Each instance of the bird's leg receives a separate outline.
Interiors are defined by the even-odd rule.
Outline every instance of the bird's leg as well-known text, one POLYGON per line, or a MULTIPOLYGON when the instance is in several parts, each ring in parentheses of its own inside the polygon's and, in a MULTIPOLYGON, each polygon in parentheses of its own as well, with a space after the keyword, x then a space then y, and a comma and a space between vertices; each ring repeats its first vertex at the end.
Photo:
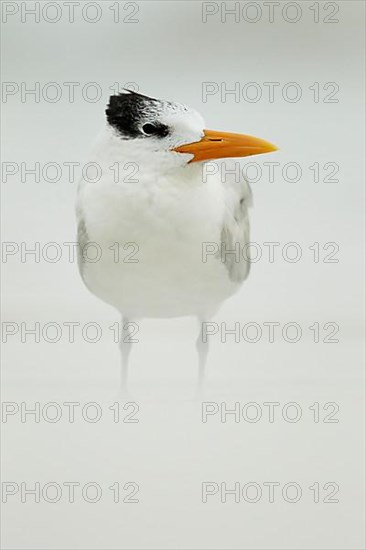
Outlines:
POLYGON ((203 390, 205 375, 205 369, 209 347, 207 335, 203 336, 203 321, 199 318, 200 326, 200 330, 199 335, 196 342, 196 347, 198 354, 198 374, 197 389, 196 394, 199 399, 202 395, 203 390))
POLYGON ((119 344, 121 355, 121 374, 120 387, 121 395, 125 396, 128 394, 127 389, 128 362, 132 346, 130 327, 130 323, 128 318, 122 316, 122 326, 121 335, 120 339, 119 344))

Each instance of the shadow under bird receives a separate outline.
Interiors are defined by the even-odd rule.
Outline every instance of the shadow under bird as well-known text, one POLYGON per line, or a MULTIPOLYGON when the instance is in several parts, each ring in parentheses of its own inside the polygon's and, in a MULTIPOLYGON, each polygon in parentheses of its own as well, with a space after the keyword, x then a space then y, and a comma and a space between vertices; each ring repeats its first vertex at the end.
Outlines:
POLYGON ((167 318, 183 316, 196 316, 201 327, 197 342, 199 374, 198 389, 202 388, 208 345, 207 339, 202 338, 202 325, 214 315, 222 303, 239 289, 249 272, 249 260, 241 254, 238 262, 231 252, 239 242, 240 250, 249 242, 248 208, 251 202, 251 190, 246 180, 238 181, 233 176, 222 183, 220 172, 204 177, 204 163, 215 159, 242 157, 276 151, 276 147, 267 141, 247 135, 207 130, 202 116, 194 110, 178 103, 151 98, 126 89, 122 94, 111 96, 106 111, 106 126, 98 137, 89 160, 98 164, 101 176, 97 181, 82 179, 79 185, 77 203, 79 266, 82 278, 90 291, 119 310, 122 316, 121 359, 121 390, 126 391, 128 361, 132 343, 126 337, 133 321, 145 318, 167 318), (96 243, 100 252, 97 261, 90 261, 85 253, 87 243, 96 243), (223 249, 229 252, 203 255, 203 247, 211 245, 213 250, 223 249))

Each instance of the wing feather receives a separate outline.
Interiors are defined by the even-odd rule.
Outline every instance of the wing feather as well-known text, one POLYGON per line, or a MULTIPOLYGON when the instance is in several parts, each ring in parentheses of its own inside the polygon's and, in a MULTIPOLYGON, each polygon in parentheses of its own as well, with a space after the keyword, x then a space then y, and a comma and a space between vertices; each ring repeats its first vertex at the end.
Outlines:
POLYGON ((221 259, 228 271, 229 277, 233 282, 242 283, 248 276, 250 269, 250 264, 249 247, 244 246, 250 242, 250 230, 248 209, 252 204, 252 194, 250 186, 248 182, 243 176, 239 169, 239 162, 228 159, 225 162, 225 176, 224 180, 226 209, 221 232, 221 259))

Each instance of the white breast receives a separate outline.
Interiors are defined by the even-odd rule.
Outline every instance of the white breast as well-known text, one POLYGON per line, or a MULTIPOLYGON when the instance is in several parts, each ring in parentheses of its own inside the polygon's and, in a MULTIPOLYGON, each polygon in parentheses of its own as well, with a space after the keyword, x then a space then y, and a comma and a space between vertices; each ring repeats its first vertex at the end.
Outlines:
POLYGON ((211 255, 204 262, 203 251, 210 242, 212 251, 220 245, 225 210, 224 189, 219 178, 211 178, 203 184, 199 166, 195 166, 172 177, 150 174, 140 175, 138 183, 113 183, 111 172, 105 172, 103 184, 82 183, 79 190, 78 205, 79 217, 83 218, 88 240, 96 243, 96 247, 90 247, 90 257, 98 249, 101 256, 98 262, 83 262, 83 277, 89 289, 100 298, 114 306, 125 315, 131 318, 142 317, 169 317, 187 315, 204 315, 213 313, 222 301, 237 291, 238 285, 230 281, 226 267, 219 258, 211 255))

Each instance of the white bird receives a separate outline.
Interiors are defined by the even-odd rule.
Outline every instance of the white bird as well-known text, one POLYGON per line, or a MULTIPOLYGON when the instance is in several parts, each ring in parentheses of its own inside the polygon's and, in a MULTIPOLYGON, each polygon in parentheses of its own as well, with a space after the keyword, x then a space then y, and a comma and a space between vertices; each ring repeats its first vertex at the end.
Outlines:
POLYGON ((237 242, 242 247, 249 242, 248 208, 251 201, 251 191, 246 180, 238 182, 233 178, 223 183, 219 173, 204 178, 203 166, 206 161, 220 158, 239 157, 275 151, 275 146, 263 140, 245 135, 206 130, 202 116, 198 112, 181 104, 152 98, 127 90, 119 95, 111 96, 106 111, 106 125, 97 140, 90 159, 98 168, 100 176, 96 181, 84 178, 79 185, 77 202, 79 265, 83 280, 92 293, 119 310, 122 316, 122 334, 120 344, 122 360, 121 377, 122 389, 126 390, 128 361, 131 345, 125 333, 129 331, 130 323, 145 318, 167 318, 183 316, 196 316, 200 324, 200 334, 197 341, 199 370, 198 387, 202 387, 209 340, 202 338, 202 325, 214 315, 222 303, 239 289, 249 272, 249 261, 241 254, 239 262, 232 252, 237 242), (90 259, 90 242, 100 251, 96 258, 90 259), (205 255, 205 248, 216 252, 205 255), (218 253, 219 247, 229 252, 218 253))

